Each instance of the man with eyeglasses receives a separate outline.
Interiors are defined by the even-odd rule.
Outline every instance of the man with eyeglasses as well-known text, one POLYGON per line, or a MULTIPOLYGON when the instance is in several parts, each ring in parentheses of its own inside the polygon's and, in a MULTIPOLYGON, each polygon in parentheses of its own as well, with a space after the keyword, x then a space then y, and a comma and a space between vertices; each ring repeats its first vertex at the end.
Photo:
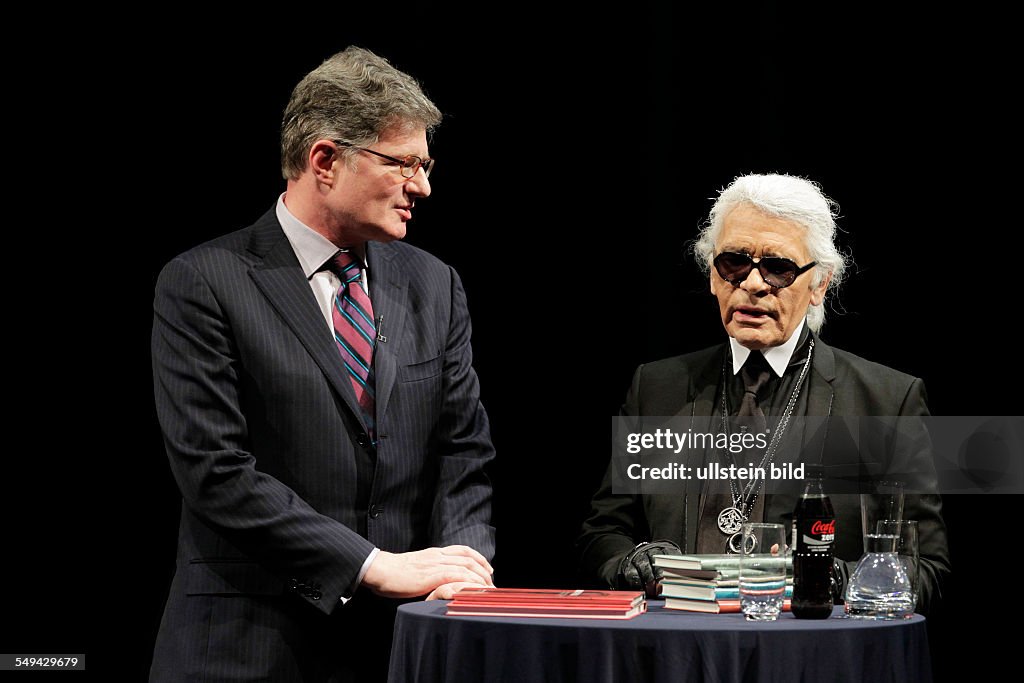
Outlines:
MULTIPOLYGON (((690 465, 746 466, 748 458, 767 468, 778 462, 825 464, 827 477, 857 477, 879 464, 842 439, 842 428, 816 431, 809 416, 868 416, 911 417, 928 415, 923 381, 825 344, 817 335, 823 324, 825 294, 840 283, 847 263, 835 245, 834 203, 813 182, 794 176, 773 174, 740 176, 720 193, 693 249, 706 270, 728 340, 725 344, 638 367, 621 412, 640 424, 643 416, 681 416, 716 429, 750 429, 762 439, 737 462, 729 450, 711 446, 697 453, 690 465)), ((642 588, 656 596, 661 573, 651 560, 655 554, 721 554, 741 551, 739 525, 746 521, 790 524, 799 489, 767 486, 764 479, 733 477, 728 481, 690 478, 668 493, 615 493, 616 461, 613 457, 577 543, 582 575, 603 587, 642 588)), ((917 610, 924 612, 937 603, 950 563, 938 495, 907 495, 904 518, 919 520, 921 592, 917 610)), ((862 552, 859 496, 845 493, 832 496, 837 520, 834 598, 841 598, 847 578, 862 552)), ((893 471, 910 475, 926 491, 934 491, 935 476, 927 441, 916 432, 887 442, 893 471)))
POLYGON ((495 455, 470 353, 470 320, 457 272, 431 255, 401 242, 417 202, 431 194, 428 136, 442 116, 414 79, 367 50, 351 47, 325 60, 295 87, 283 116, 281 142, 285 192, 255 224, 190 250, 165 265, 156 287, 152 350, 157 410, 172 470, 183 497, 176 569, 154 651, 150 680, 379 681, 386 675, 395 608, 401 599, 447 598, 464 585, 492 586, 491 485, 485 468, 495 455))

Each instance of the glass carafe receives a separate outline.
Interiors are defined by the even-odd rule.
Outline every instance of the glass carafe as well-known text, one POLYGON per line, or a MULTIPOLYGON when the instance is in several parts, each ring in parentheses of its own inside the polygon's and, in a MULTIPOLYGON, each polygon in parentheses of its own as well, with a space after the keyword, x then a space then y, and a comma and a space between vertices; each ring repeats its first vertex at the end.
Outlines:
POLYGON ((897 552, 897 536, 888 534, 866 534, 865 539, 865 553, 858 563, 850 578, 845 597, 845 610, 848 617, 866 619, 893 619, 908 618, 914 613, 915 599, 905 567, 897 552))

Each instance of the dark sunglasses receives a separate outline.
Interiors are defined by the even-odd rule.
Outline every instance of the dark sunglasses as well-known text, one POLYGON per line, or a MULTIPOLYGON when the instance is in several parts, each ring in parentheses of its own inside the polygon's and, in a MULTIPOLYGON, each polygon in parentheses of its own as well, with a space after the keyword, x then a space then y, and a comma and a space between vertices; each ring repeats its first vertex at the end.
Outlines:
POLYGON ((726 281, 735 286, 739 286, 750 274, 756 265, 763 280, 773 288, 784 288, 793 284, 797 277, 818 264, 815 260, 803 266, 799 266, 792 260, 780 257, 764 257, 756 261, 747 254, 732 252, 722 252, 712 261, 719 275, 726 281))

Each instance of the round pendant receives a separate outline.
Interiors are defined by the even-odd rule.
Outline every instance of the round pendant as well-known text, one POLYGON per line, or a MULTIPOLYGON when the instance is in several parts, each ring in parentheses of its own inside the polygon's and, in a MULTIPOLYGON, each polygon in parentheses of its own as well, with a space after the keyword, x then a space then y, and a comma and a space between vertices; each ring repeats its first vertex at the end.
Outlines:
POLYGON ((735 507, 729 507, 722 510, 718 516, 717 523, 721 532, 725 534, 734 534, 740 531, 741 526, 745 519, 740 510, 735 507))
POLYGON ((749 554, 753 553, 757 545, 757 540, 755 536, 750 535, 743 539, 742 534, 738 532, 729 537, 727 545, 730 553, 737 554, 745 553, 749 554))

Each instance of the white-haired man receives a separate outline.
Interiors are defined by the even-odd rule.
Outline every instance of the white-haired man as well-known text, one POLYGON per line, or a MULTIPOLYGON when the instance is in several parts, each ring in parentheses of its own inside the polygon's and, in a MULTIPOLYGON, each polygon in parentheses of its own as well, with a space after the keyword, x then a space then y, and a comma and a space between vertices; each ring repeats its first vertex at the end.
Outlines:
MULTIPOLYGON (((911 473, 918 484, 934 485, 934 469, 925 438, 883 439, 885 463, 871 461, 864 448, 837 444, 836 434, 826 430, 821 442, 807 438, 801 418, 811 416, 857 416, 916 417, 928 415, 923 381, 824 344, 819 337, 826 294, 841 281, 846 261, 835 245, 835 205, 814 182, 794 176, 776 174, 739 176, 719 194, 693 250, 708 273, 728 341, 715 347, 639 366, 622 409, 623 416, 656 416, 721 417, 723 426, 739 415, 759 419, 765 445, 757 452, 765 465, 784 460, 825 464, 826 477, 911 473)), ((736 521, 791 522, 797 494, 794 490, 767 489, 765 480, 685 480, 675 494, 615 492, 614 457, 577 542, 583 576, 608 587, 656 589, 659 572, 650 559, 656 553, 723 553, 736 551, 736 521)), ((921 586, 917 611, 925 611, 938 599, 950 563, 938 495, 907 495, 905 518, 920 521, 921 586)), ((836 511, 836 598, 841 596, 845 580, 862 550, 859 496, 841 494, 832 496, 836 511)), ((711 448, 701 451, 695 465, 730 464, 731 453, 711 448)))

